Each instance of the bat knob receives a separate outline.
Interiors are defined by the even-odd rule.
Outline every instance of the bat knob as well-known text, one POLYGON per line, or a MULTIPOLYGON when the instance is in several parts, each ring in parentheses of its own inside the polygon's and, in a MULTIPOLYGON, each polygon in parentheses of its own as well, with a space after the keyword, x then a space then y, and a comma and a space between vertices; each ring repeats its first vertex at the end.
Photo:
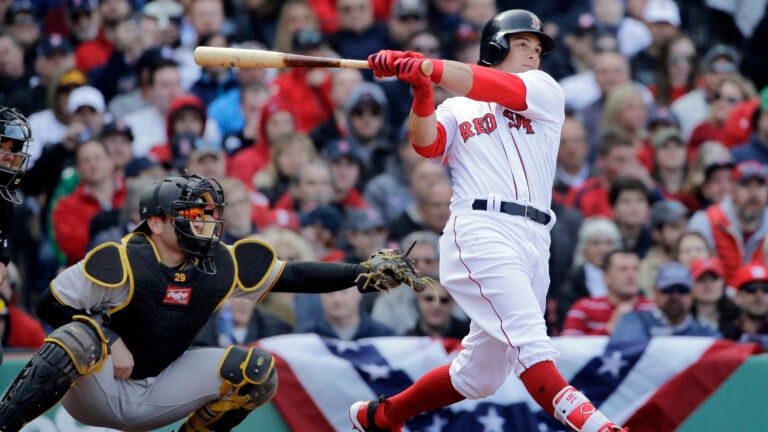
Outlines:
POLYGON ((425 60, 421 65, 420 68, 421 73, 426 76, 431 76, 432 73, 434 69, 433 63, 429 60, 425 60))

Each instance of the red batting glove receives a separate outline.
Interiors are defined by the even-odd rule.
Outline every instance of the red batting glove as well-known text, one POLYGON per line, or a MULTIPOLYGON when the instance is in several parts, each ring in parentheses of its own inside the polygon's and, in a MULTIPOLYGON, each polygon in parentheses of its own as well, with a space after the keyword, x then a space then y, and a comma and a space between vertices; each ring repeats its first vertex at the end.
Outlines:
POLYGON ((420 69, 422 64, 427 59, 421 58, 405 58, 395 62, 395 73, 398 78, 411 84, 416 89, 422 89, 427 87, 431 88, 431 81, 430 77, 423 74, 420 69))
POLYGON ((421 58, 408 58, 395 61, 395 71, 398 78, 411 84, 413 88, 414 100, 412 106, 412 110, 418 117, 429 117, 435 110, 432 84, 431 77, 424 75, 421 71, 421 65, 427 59, 421 58))
POLYGON ((382 50, 377 53, 373 54, 368 57, 368 63, 377 78, 391 77, 396 75, 395 68, 395 61, 406 58, 424 58, 421 53, 405 51, 382 50))

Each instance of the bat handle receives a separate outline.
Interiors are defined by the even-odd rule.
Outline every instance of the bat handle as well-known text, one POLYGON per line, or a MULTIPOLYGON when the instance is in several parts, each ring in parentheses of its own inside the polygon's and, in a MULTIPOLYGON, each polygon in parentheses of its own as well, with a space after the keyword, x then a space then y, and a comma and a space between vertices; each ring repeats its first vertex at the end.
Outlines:
POLYGON ((422 74, 429 77, 432 73, 434 69, 433 63, 429 60, 425 60, 420 66, 420 70, 422 74))

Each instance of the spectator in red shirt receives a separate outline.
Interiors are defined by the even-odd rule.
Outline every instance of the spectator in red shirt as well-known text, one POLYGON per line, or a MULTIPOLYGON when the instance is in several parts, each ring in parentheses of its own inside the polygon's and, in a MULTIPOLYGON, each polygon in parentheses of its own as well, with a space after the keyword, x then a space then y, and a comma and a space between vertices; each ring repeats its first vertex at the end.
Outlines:
POLYGON ((598 158, 595 165, 599 170, 599 174, 586 180, 580 187, 571 190, 566 200, 567 205, 579 209, 585 218, 597 216, 613 217, 608 195, 609 185, 622 175, 633 175, 647 178, 648 174, 636 158, 632 141, 620 134, 610 133, 602 137, 598 149, 598 158))
POLYGON ((334 206, 330 205, 322 205, 302 215, 300 219, 301 225, 301 236, 312 244, 315 255, 317 260, 323 262, 343 262, 345 254, 338 246, 338 236, 344 217, 343 213, 334 206))
POLYGON ((288 101, 278 98, 272 98, 263 107, 259 118, 258 133, 258 138, 253 144, 238 151, 233 157, 229 169, 229 175, 238 178, 250 189, 256 189, 258 181, 254 177, 264 169, 269 169, 270 160, 275 160, 275 154, 281 146, 276 142, 280 137, 298 135, 293 132, 300 129, 298 126, 299 114, 288 101))
POLYGON ((7 267, 7 277, 1 278, 0 287, 0 339, 3 347, 18 348, 38 349, 43 345, 46 334, 42 324, 34 317, 17 307, 16 302, 16 295, 20 290, 20 275, 15 265, 11 262, 7 267))
POLYGON ((336 140, 331 142, 325 147, 321 153, 330 163, 333 180, 334 196, 333 202, 343 208, 363 208, 368 207, 358 187, 361 181, 363 166, 363 160, 358 147, 354 142, 346 140, 336 140))
MULTIPOLYGON (((298 117, 296 128, 301 131, 307 133, 324 122, 331 116, 334 107, 331 97, 331 73, 327 68, 307 67, 290 68, 278 76, 271 84, 271 90, 277 98, 283 99, 296 110, 298 117)), ((323 37, 317 30, 300 30, 294 35, 291 52, 302 55, 319 56, 327 56, 328 54, 323 37)))
POLYGON ((635 252, 624 250, 615 250, 606 256, 604 264, 604 277, 608 291, 607 295, 603 297, 579 299, 566 314, 562 335, 567 336, 598 335, 610 335, 621 316, 632 310, 649 311, 654 309, 655 303, 643 297, 640 292, 639 285, 639 257, 635 252))
POLYGON ((120 208, 124 204, 126 192, 123 178, 115 175, 114 165, 103 143, 97 140, 88 140, 78 146, 76 150, 76 168, 80 179, 75 191, 58 200, 53 210, 52 218, 54 237, 57 244, 66 257, 66 262, 68 266, 76 263, 84 257, 90 237, 89 231, 91 219, 98 213, 107 210, 120 208))

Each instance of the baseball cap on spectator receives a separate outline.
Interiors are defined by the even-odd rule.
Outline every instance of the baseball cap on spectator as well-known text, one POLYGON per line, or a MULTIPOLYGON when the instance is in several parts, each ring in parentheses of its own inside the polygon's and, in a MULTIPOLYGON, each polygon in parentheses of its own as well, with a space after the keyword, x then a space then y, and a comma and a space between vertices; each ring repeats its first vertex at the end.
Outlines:
POLYGON ((314 29, 303 29, 298 31, 293 35, 292 42, 292 50, 297 51, 304 51, 319 48, 324 44, 324 39, 322 34, 318 31, 314 29))
POLYGON ((690 264, 690 268, 691 274, 694 280, 697 280, 706 273, 711 273, 720 278, 724 277, 725 273, 722 261, 716 257, 710 257, 706 258, 695 258, 690 264))
POLYGON ((691 272, 688 267, 679 263, 674 262, 670 263, 662 264, 659 268, 655 282, 655 287, 662 291, 669 291, 676 287, 681 286, 686 287, 689 291, 693 284, 693 280, 691 272))
POLYGON ((37 46, 37 54, 41 56, 49 57, 56 53, 63 54, 68 54, 73 52, 73 48, 67 38, 58 33, 54 33, 49 35, 42 35, 37 46))
POLYGON ((160 162, 145 156, 141 156, 143 157, 134 158, 126 165, 125 170, 125 177, 137 177, 146 171, 154 168, 160 166, 160 162))
POLYGON ((732 175, 733 180, 738 183, 743 184, 752 179, 758 179, 764 182, 768 181, 768 167, 756 161, 751 160, 741 162, 736 165, 732 175))
POLYGON ((194 163, 198 162, 205 157, 211 157, 218 160, 224 157, 226 155, 222 149, 209 146, 205 146, 194 149, 189 156, 189 162, 194 163))
POLYGON ((180 21, 184 14, 184 7, 178 2, 174 0, 155 0, 146 3, 142 9, 142 14, 157 21, 158 28, 162 30, 167 28, 172 21, 180 21))
POLYGON ((338 139, 330 142, 322 149, 321 154, 326 157, 330 161, 335 161, 343 157, 346 157, 355 161, 361 164, 365 163, 359 146, 353 142, 345 139, 338 139))
POLYGON ((653 147, 657 149, 667 143, 671 139, 675 139, 680 143, 685 144, 686 142, 680 132, 678 128, 674 127, 667 127, 660 130, 653 135, 652 141, 653 147))
POLYGON ((64 90, 70 90, 76 87, 82 86, 87 83, 87 79, 84 73, 77 69, 70 69, 59 76, 57 84, 59 91, 64 90))
POLYGON ((678 117, 667 107, 656 106, 649 114, 647 124, 648 129, 653 129, 658 126, 669 126, 680 127, 680 123, 678 117))
POLYGON ((738 51, 732 47, 722 44, 717 44, 708 50, 703 57, 702 62, 706 70, 707 71, 715 73, 733 73, 737 72, 737 66, 740 61, 740 55, 738 51), (727 60, 725 62, 719 61, 721 59, 727 60))
POLYGON ((768 282, 768 266, 761 263, 750 263, 750 264, 740 267, 733 276, 732 284, 736 289, 740 289, 747 284, 755 282, 768 282))
POLYGON ((38 9, 36 5, 29 0, 14 0, 6 11, 4 19, 6 24, 12 25, 13 24, 36 24, 37 22, 38 9))
POLYGON ((75 89, 71 92, 67 101, 67 109, 70 114, 74 113, 79 109, 83 107, 92 107, 96 112, 104 114, 106 107, 104 97, 98 89, 88 85, 84 85, 75 89))
POLYGON ((99 4, 99 0, 67 0, 66 7, 67 5, 67 11, 70 16, 74 16, 81 13, 89 13, 94 11, 98 9, 99 4))
POLYGON ((687 216, 688 212, 685 206, 680 202, 676 200, 662 200, 657 202, 651 207, 650 217, 652 226, 657 227, 661 225, 674 222, 683 217, 687 216))
POLYGON ((681 21, 679 9, 676 3, 672 0, 649 0, 646 5, 643 11, 643 20, 647 23, 656 23, 665 22, 677 27, 681 26, 681 21))
POLYGON ((365 107, 372 108, 374 113, 380 112, 388 107, 386 96, 380 86, 374 83, 368 82, 364 82, 359 84, 352 90, 345 106, 345 111, 349 114, 356 114, 365 107))
POLYGON ((100 136, 101 140, 106 137, 114 135, 123 135, 127 137, 130 141, 133 141, 134 136, 130 127, 127 123, 121 119, 117 119, 106 124, 102 129, 100 136))
POLYGON ((201 137, 191 133, 181 133, 174 136, 170 142, 171 156, 171 167, 182 169, 186 167, 189 159, 195 149, 203 148, 205 144, 201 137))
POLYGON ((386 223, 378 211, 374 208, 366 207, 368 208, 350 210, 346 220, 346 228, 353 231, 366 231, 378 228, 386 228, 386 223))
POLYGON ((733 169, 735 165, 734 159, 732 154, 722 143, 715 141, 705 141, 697 151, 697 157, 700 157, 701 165, 705 178, 709 178, 710 175, 718 169, 725 168, 733 169))
POLYGON ((426 17, 427 11, 427 3, 423 0, 396 0, 396 5, 394 11, 396 17, 403 19, 410 17, 422 18, 426 17))
POLYGON ((341 211, 339 211, 336 207, 329 205, 321 205, 308 212, 301 215, 300 220, 301 227, 305 227, 317 225, 329 230, 334 236, 337 235, 341 228, 344 217, 341 211))

